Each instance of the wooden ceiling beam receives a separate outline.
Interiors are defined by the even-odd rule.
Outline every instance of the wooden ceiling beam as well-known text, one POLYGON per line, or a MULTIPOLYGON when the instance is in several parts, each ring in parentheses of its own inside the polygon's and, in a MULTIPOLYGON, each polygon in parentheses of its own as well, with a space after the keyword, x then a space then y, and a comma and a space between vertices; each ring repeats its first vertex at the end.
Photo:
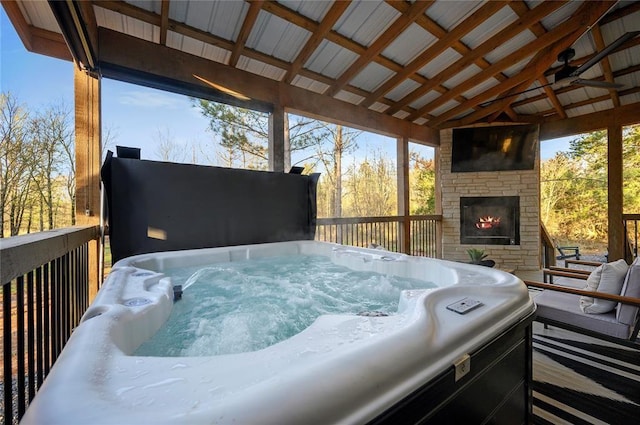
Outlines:
POLYGON ((545 140, 581 134, 603 129, 614 126, 624 126, 634 124, 640 122, 640 104, 636 104, 626 105, 621 107, 565 119, 559 119, 545 123, 540 126, 540 139, 545 140))
MULTIPOLYGON (((317 31, 318 23, 284 6, 277 2, 267 2, 262 6, 264 10, 292 23, 311 32, 317 31)), ((359 55, 366 54, 367 48, 332 30, 326 35, 326 39, 338 45, 359 55)), ((397 73, 403 69, 403 66, 381 55, 377 55, 373 61, 397 73)), ((409 78, 421 85, 428 82, 427 78, 418 74, 413 74, 409 78)), ((439 86, 433 89, 442 94, 448 92, 445 87, 439 86)), ((342 89, 354 92, 355 88, 351 86, 347 86, 342 89)), ((412 112, 413 108, 406 106, 402 108, 403 111, 412 112)), ((420 15, 417 21, 428 20, 425 15, 420 15)), ((382 104, 392 105, 393 101, 381 101, 382 104)), ((302 75, 309 71, 303 68, 298 72, 302 75)), ((461 97, 455 98, 461 102, 467 100, 461 97)), ((325 81, 327 77, 322 76, 325 81)))
POLYGON ((599 22, 599 25, 603 25, 602 26, 615 21, 623 18, 640 10, 640 2, 634 2, 628 5, 613 11, 604 16, 599 22))
POLYGON ((27 22, 22 13, 16 1, 10 0, 2 0, 1 3, 8 17, 26 49, 31 52, 45 55, 68 61, 72 61, 73 59, 64 39, 61 34, 54 32, 34 27, 27 22))
POLYGON ((542 76, 538 78, 538 81, 543 88, 545 92, 547 97, 553 106, 558 115, 563 118, 567 118, 567 115, 565 109, 559 100, 555 93, 551 87, 547 85, 548 83, 545 77, 542 76))
MULTIPOLYGON (((438 116, 432 125, 436 126, 467 111, 473 105, 477 105, 488 100, 502 92, 518 86, 528 87, 538 76, 543 75, 547 68, 557 60, 557 54, 568 46, 572 45, 578 38, 584 34, 584 29, 592 25, 604 13, 612 7, 609 3, 601 2, 586 2, 578 10, 570 20, 543 35, 522 48, 498 61, 494 65, 462 83, 445 95, 422 107, 411 118, 415 119, 449 100, 453 94, 466 91, 487 79, 497 72, 523 60, 533 52, 538 52, 525 68, 507 81, 495 86, 476 96, 465 105, 460 105, 438 116)), ((497 101, 469 115, 469 117, 485 117, 513 102, 515 95, 497 101)), ((538 9, 541 5, 532 10, 538 9)))
MULTIPOLYGON (((415 23, 419 25, 424 29, 435 37, 440 39, 446 36, 447 31, 426 15, 421 15, 416 19, 415 23)), ((458 40, 452 44, 451 48, 463 56, 469 53, 472 49, 459 40, 458 40)), ((390 5, 404 14, 409 7, 409 3, 392 0, 386 0, 386 3, 390 5)), ((479 68, 484 69, 490 66, 490 63, 482 57, 478 57, 474 62, 479 68)), ((496 79, 501 82, 507 79, 505 75, 500 73, 495 76, 496 79)), ((381 96, 376 99, 380 102, 385 96, 381 96)), ((458 100, 461 102, 467 99, 462 98, 458 100)))
MULTIPOLYGON (((426 49, 399 72, 383 84, 362 102, 363 106, 368 106, 381 97, 402 83, 408 77, 418 71, 464 36, 484 22, 494 13, 504 7, 508 3, 504 2, 492 1, 486 3, 477 11, 469 16, 463 22, 459 23, 456 27, 426 49)), ((401 106, 407 105, 440 84, 444 82, 455 73, 447 73, 448 78, 431 79, 413 92, 419 91, 422 95, 414 97, 410 95, 404 98, 393 107, 385 112, 392 115, 399 110, 401 106), (410 98, 410 101, 404 101, 410 98)), ((469 63, 473 62, 473 59, 484 55, 475 54, 473 49, 469 54, 469 63)))
POLYGON ((229 66, 235 67, 245 46, 247 40, 253 28, 263 4, 263 0, 252 0, 250 3, 249 9, 244 19, 237 39, 233 47, 229 62, 229 66))
MULTIPOLYGON (((540 94, 513 103, 511 106, 516 107, 524 105, 544 99, 546 97, 545 94, 540 94)), ((621 70, 615 71, 613 74, 614 78, 634 73, 640 71, 640 65, 636 65, 621 70)), ((559 89, 554 92, 557 95, 580 89, 582 88, 582 86, 576 85, 571 85, 559 89)), ((592 79, 598 81, 604 81, 603 77, 600 77, 592 79)), ((623 91, 618 94, 620 94, 627 91, 623 91)))
MULTIPOLYGON (((565 109, 568 110, 590 105, 600 102, 602 102, 610 100, 609 95, 604 95, 593 98, 591 98, 565 105, 565 109)), ((538 114, 544 117, 544 122, 552 121, 563 118, 554 113, 554 110, 548 110, 546 111, 542 111, 538 114)), ((640 93, 640 87, 634 87, 629 89, 625 90, 619 92, 619 96, 625 96, 640 93)))
MULTIPOLYGON (((192 27, 180 22, 169 19, 169 29, 176 33, 229 51, 233 51, 234 43, 205 31, 192 27)), ((102 0, 93 3, 99 6, 112 11, 134 17, 134 18, 153 25, 159 25, 160 17, 156 14, 127 3, 107 0, 102 0)), ((245 48, 243 51, 243 55, 266 64, 285 70, 289 67, 289 63, 253 49, 245 48)), ((334 80, 322 75, 306 69, 302 68, 299 74, 311 79, 330 85, 334 80)), ((363 90, 350 86, 345 89, 361 96, 366 95, 363 90)))
POLYGON ((97 20, 95 15, 95 11, 91 2, 82 1, 77 3, 79 4, 81 14, 85 25, 91 46, 94 51, 97 51, 98 45, 98 27, 97 20))
POLYGON ((100 63, 133 72, 140 76, 154 76, 165 81, 173 81, 177 92, 180 84, 195 87, 200 87, 202 91, 212 91, 210 83, 258 102, 278 104, 292 111, 357 128, 395 137, 405 137, 423 144, 434 146, 439 145, 439 133, 425 126, 421 126, 355 105, 325 96, 219 63, 214 63, 206 59, 104 28, 100 28, 100 63), (124 45, 128 46, 126 50, 119 48, 124 45))
MULTIPOLYGON (((553 105, 558 111, 559 114, 564 114, 566 118, 566 113, 562 110, 562 106, 544 77, 539 77, 538 82, 543 88, 549 99, 553 105)), ((521 0, 510 2, 509 7, 521 18, 530 10, 526 3, 521 0)), ((502 112, 504 112, 514 120, 516 120, 517 116, 510 105, 507 105, 504 111, 495 111, 488 119, 489 122, 492 122, 498 118, 502 112)), ((540 22, 531 25, 530 30, 536 37, 540 37, 547 32, 540 22)), ((504 92, 497 96, 499 98, 506 97, 512 92, 516 92, 512 90, 509 92, 504 92)))
POLYGON ((359 56, 353 64, 337 78, 336 82, 324 93, 330 96, 334 96, 350 81, 370 63, 372 59, 381 54, 384 49, 390 44, 416 20, 418 16, 422 15, 433 3, 433 1, 420 1, 412 4, 406 12, 401 14, 367 49, 364 53, 359 56))
MULTIPOLYGON (((561 6, 562 2, 543 2, 533 9, 529 11, 520 19, 512 23, 485 42, 431 79, 429 83, 418 88, 398 102, 398 106, 403 106, 410 103, 426 94, 435 85, 443 82, 467 68, 475 58, 484 56, 497 48, 516 35, 527 29, 554 11, 561 6)), ((463 93, 469 89, 461 90, 452 90, 447 94, 436 99, 437 103, 430 102, 428 111, 424 106, 420 109, 421 113, 414 114, 409 119, 414 120, 452 99, 456 95, 463 93)), ((505 66, 497 67, 495 63, 481 72, 483 76, 489 75, 488 77, 478 81, 478 83, 492 77, 518 61, 513 61, 506 65, 503 61, 498 61, 505 66)), ((531 51, 525 52, 518 50, 519 54, 529 53, 525 57, 531 54, 531 51)), ((475 80, 478 74, 471 78, 475 80)))
POLYGON ((170 0, 162 0, 161 6, 160 23, 160 45, 166 45, 169 26, 169 18, 170 0))
MULTIPOLYGON (((603 38, 601 29, 600 25, 596 24, 591 29, 591 34, 598 52, 603 50, 606 46, 603 38)), ((611 83, 614 83, 614 79, 612 70, 609 59, 608 57, 604 57, 599 63, 602 68, 604 80, 611 83)), ((615 108, 621 106, 620 99, 617 92, 615 88, 609 90, 611 99, 615 108)))
POLYGON ((284 78, 284 83, 290 83, 313 53, 331 30, 337 21, 342 15, 352 1, 348 1, 339 1, 334 3, 324 17, 318 26, 316 31, 312 32, 309 39, 289 68, 284 78))
MULTIPOLYGON (((268 1, 264 3, 263 10, 290 22, 311 32, 317 31, 318 23, 298 13, 277 2, 268 1)), ((324 37, 328 40, 360 56, 366 53, 367 47, 360 44, 333 30, 332 30, 324 37)), ((397 63, 381 55, 379 55, 372 59, 375 62, 395 72, 398 72, 403 69, 403 65, 397 63)), ((410 77, 419 84, 424 84, 427 80, 424 76, 414 75, 410 77)))

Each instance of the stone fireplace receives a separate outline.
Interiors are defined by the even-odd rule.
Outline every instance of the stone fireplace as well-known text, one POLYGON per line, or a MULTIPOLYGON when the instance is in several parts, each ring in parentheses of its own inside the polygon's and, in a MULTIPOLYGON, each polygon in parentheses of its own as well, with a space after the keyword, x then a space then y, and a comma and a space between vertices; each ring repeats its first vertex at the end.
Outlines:
POLYGON ((505 269, 526 270, 538 270, 540 266, 540 198, 539 171, 539 156, 537 152, 534 169, 530 170, 455 172, 451 172, 452 144, 452 130, 448 129, 440 131, 440 148, 437 174, 439 179, 439 187, 441 195, 442 220, 442 255, 444 259, 458 261, 469 261, 467 250, 471 248, 483 249, 490 259, 496 261, 496 267, 505 269), (503 210, 476 211, 477 207, 482 209, 497 198, 508 201, 503 210), (500 216, 500 224, 480 224, 480 216, 500 216), (471 215, 469 226, 473 226, 464 230, 463 225, 466 221, 464 209, 471 215), (482 226, 488 231, 480 232, 482 226))
POLYGON ((520 196, 484 196, 482 197, 460 197, 460 244, 512 245, 520 245, 520 196))

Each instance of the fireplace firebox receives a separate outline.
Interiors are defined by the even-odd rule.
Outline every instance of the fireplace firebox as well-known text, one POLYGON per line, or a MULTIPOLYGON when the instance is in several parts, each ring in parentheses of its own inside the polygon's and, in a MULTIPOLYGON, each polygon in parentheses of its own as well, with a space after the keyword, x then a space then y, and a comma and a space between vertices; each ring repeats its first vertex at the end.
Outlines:
POLYGON ((520 198, 516 196, 493 196, 489 197, 460 197, 460 244, 516 245, 520 245, 520 198))

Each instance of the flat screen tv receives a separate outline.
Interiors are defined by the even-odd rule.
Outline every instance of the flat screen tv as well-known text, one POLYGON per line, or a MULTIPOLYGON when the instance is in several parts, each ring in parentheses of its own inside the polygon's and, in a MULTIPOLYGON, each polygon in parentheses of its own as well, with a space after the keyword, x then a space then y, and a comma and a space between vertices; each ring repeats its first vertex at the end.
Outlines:
POLYGON ((453 130, 451 172, 503 171, 508 170, 530 170, 534 168, 537 153, 538 137, 538 125, 516 125, 512 126, 461 128, 453 130))

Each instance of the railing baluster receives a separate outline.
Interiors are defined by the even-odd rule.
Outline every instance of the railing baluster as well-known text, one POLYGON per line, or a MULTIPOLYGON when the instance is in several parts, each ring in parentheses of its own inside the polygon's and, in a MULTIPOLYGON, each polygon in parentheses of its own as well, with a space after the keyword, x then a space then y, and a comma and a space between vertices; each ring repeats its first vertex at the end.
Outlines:
POLYGON ((35 317, 34 294, 34 271, 27 273, 27 358, 28 380, 28 401, 31 401, 35 395, 35 317))
POLYGON ((25 361, 24 357, 25 349, 25 337, 24 332, 25 328, 24 319, 25 306, 24 301, 24 276, 19 276, 16 280, 16 323, 17 327, 16 334, 16 358, 17 372, 16 379, 17 395, 18 417, 21 417, 26 409, 25 396, 25 361))
POLYGON ((43 330, 44 324, 44 311, 42 278, 43 280, 43 267, 36 268, 36 366, 37 373, 36 376, 37 389, 41 386, 44 376, 44 365, 45 361, 44 356, 44 334, 43 330))
POLYGON ((6 424, 11 424, 13 421, 13 388, 12 357, 13 350, 12 337, 11 291, 12 283, 3 284, 3 346, 3 374, 4 396, 4 418, 6 424))
POLYGON ((52 300, 51 293, 51 280, 52 272, 51 267, 54 263, 48 263, 43 266, 43 329, 44 333, 43 338, 44 375, 46 376, 50 370, 50 365, 52 364, 53 360, 51 356, 52 346, 52 332, 50 327, 51 321, 51 304, 52 300))

